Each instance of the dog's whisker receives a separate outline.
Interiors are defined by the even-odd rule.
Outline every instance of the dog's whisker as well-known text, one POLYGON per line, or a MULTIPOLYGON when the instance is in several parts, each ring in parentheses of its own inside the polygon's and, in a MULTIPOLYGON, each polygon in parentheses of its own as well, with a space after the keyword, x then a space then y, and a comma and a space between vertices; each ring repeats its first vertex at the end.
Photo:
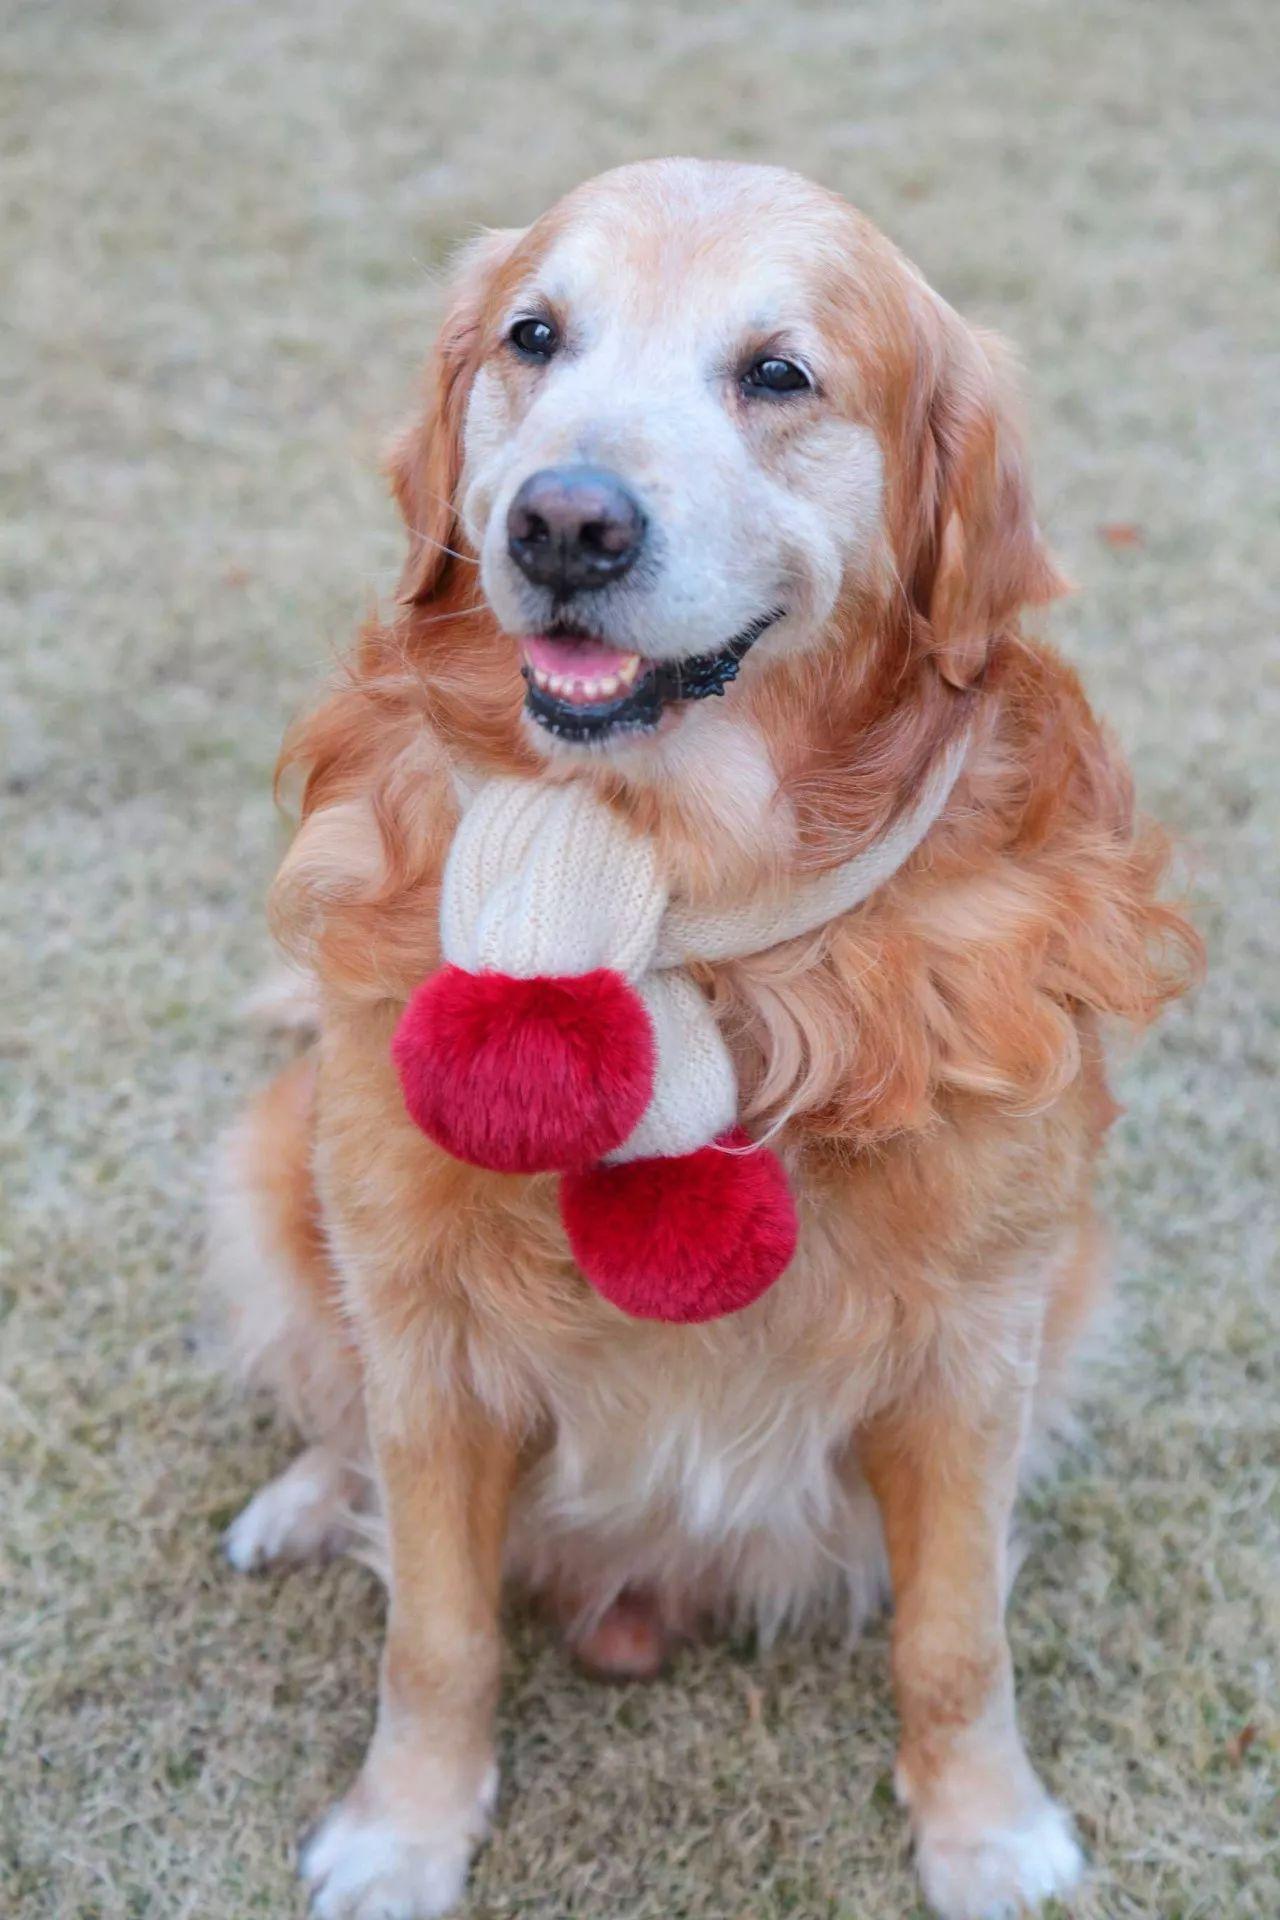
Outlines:
POLYGON ((466 554, 429 534, 424 530, 410 523, 406 523, 407 531, 417 539, 434 549, 467 565, 478 566, 479 562, 473 556, 466 554))
POLYGON ((461 607, 434 614, 419 616, 415 621, 415 627, 426 627, 473 616, 486 611, 486 604, 482 599, 461 607))

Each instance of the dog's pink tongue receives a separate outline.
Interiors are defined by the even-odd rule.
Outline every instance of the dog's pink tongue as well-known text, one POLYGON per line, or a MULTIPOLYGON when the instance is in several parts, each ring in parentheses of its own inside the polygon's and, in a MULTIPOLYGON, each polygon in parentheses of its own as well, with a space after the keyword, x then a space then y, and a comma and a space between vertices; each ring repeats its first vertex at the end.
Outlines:
POLYGON ((521 641, 524 658, 530 666, 549 675, 554 674, 577 681, 597 681, 610 676, 628 673, 636 659, 634 654, 593 639, 574 639, 544 635, 528 635, 521 641))

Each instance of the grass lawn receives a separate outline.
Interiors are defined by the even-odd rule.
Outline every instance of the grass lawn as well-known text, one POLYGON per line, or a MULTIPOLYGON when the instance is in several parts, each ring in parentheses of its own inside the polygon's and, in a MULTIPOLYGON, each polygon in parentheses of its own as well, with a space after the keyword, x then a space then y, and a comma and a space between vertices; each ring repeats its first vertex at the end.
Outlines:
MULTIPOLYGON (((201 1194, 207 1143, 270 1063, 233 1011, 266 960, 261 899, 281 841, 268 781, 280 730, 393 575, 400 541, 376 473, 376 449, 411 392, 446 247, 479 221, 520 221, 581 175, 644 152, 694 151, 789 161, 862 203, 964 312, 1013 336, 1029 366, 1042 518, 1079 589, 1054 628, 1133 754, 1143 799, 1186 838, 1213 966, 1207 987, 1126 1064, 1108 1188, 1122 1303, 1086 1388, 1079 1440, 1023 1509, 1028 1555, 1011 1611, 1027 1736, 1052 1785, 1078 1814, 1095 1866, 1079 1920, 1272 1920, 1280 1910, 1277 1491, 1280 838, 1280 436, 1275 9, 1270 0, 972 0, 686 7, 669 0, 518 4, 13 0, 0 33, 0 727, 0 1149, 5 1525, 0 1557, 0 1909, 20 1920, 238 1920, 295 1913, 291 1843, 357 1764, 371 1715, 382 1598, 355 1564, 248 1583, 217 1556, 220 1528, 292 1447, 286 1430, 212 1374, 195 1338, 201 1194)), ((506 1775, 499 1827, 474 1876, 472 1920, 890 1920, 919 1911, 889 1784, 893 1729, 882 1628, 860 1645, 706 1648, 651 1690, 596 1690, 572 1675, 544 1628, 517 1615, 499 1733, 506 1775)))

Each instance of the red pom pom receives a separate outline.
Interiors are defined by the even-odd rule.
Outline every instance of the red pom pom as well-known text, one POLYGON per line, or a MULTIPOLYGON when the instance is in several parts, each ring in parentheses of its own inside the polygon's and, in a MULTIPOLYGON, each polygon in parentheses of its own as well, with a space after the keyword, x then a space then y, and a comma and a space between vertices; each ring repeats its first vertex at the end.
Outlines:
POLYGON ((585 1276, 605 1298, 634 1317, 684 1323, 706 1321, 747 1307, 777 1279, 794 1255, 798 1231, 794 1204, 782 1164, 769 1149, 724 1152, 752 1147, 746 1132, 737 1127, 714 1143, 685 1156, 648 1158, 569 1175, 561 1183, 561 1212, 574 1255, 585 1276))
POLYGON ((648 1104, 653 1084, 655 1040, 644 1003, 620 975, 604 968, 578 976, 520 979, 496 973, 473 974, 449 964, 415 991, 396 1029, 392 1051, 409 1115, 431 1138, 457 1158, 498 1172, 570 1171, 589 1166, 626 1140, 648 1104))

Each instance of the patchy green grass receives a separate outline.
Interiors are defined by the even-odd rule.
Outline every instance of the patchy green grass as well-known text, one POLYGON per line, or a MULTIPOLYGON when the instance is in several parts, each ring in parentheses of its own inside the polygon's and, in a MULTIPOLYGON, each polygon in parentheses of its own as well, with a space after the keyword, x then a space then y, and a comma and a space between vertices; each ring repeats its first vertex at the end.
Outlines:
MULTIPOLYGON (((220 1526, 291 1446, 270 1415, 209 1377, 192 1343, 202 1164, 208 1139, 268 1064, 232 1010, 264 959, 260 901, 279 841, 267 781, 280 728, 393 571, 399 542, 373 468, 376 444, 409 392, 434 305, 430 269, 473 222, 521 219, 582 174, 641 152, 695 150, 788 160, 861 201, 967 312, 1012 334, 1030 365, 1043 518, 1081 590, 1056 627, 1132 751, 1145 799, 1188 838, 1213 962, 1209 985, 1129 1065, 1109 1184, 1124 1305, 1091 1384, 1080 1444, 1025 1508, 1030 1549, 1012 1625, 1030 1743, 1081 1822, 1097 1867, 1073 1913, 1095 1920, 1211 1920, 1278 1913, 1276 1285, 1280 898, 1277 887, 1277 424, 1275 12, 1268 0, 817 5, 519 4, 71 3, 11 6, 0 51, 0 283, 4 288, 0 659, 3 765, 4 1470, 0 1907, 27 1920, 234 1920, 292 1913, 291 1839, 356 1764, 370 1715, 381 1607, 369 1576, 352 1565, 255 1584, 232 1579, 215 1553, 220 1526)), ((881 1632, 849 1655, 834 1645, 707 1649, 651 1691, 589 1690, 534 1623, 517 1618, 502 1722, 503 1818, 474 1882, 475 1920, 884 1920, 918 1911, 887 1779, 893 1733, 881 1632)))

